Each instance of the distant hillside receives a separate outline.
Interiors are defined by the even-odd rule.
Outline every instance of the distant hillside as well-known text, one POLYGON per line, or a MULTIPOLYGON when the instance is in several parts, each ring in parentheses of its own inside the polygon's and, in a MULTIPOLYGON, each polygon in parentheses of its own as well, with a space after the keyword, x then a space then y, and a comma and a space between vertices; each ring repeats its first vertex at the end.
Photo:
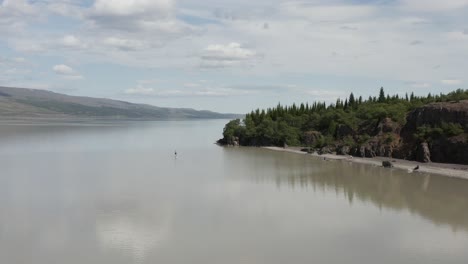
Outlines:
POLYGON ((41 90, 18 88, 0 87, 0 119, 19 118, 91 118, 126 119, 148 119, 153 120, 176 119, 198 119, 205 118, 209 119, 234 118, 240 115, 230 114, 224 114, 208 111, 198 111, 193 109, 183 108, 165 108, 142 104, 137 104, 116 100, 86 97, 72 96, 41 90))

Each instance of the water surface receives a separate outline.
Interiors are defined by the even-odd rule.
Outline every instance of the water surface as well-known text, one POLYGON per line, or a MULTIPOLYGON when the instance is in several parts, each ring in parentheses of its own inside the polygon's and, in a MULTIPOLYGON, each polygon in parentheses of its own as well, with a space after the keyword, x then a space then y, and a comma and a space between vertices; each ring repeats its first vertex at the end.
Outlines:
POLYGON ((18 124, 3 122, 0 126, 0 263, 91 263, 204 263, 279 263, 468 263, 468 181, 406 172, 337 161, 326 162, 312 157, 252 148, 222 148, 212 144, 220 135, 225 121, 174 121, 170 122, 132 122, 96 124, 18 124), (174 150, 180 155, 174 159, 174 150))

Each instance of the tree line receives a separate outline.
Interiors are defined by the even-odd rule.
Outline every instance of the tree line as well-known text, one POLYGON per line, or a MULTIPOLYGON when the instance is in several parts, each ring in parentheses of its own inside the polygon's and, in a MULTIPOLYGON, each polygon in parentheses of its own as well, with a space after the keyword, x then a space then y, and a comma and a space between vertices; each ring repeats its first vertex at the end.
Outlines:
MULTIPOLYGON (((407 112, 427 104, 437 102, 458 101, 468 99, 468 90, 459 89, 447 94, 437 94, 433 95, 430 93, 426 96, 417 96, 413 93, 403 96, 386 94, 382 86, 377 96, 370 96, 365 99, 361 96, 357 97, 352 93, 344 100, 338 99, 333 103, 327 104, 323 102, 303 103, 299 105, 293 104, 289 106, 284 106, 279 103, 276 107, 264 109, 257 109, 247 114, 243 120, 239 119, 230 121, 224 128, 222 143, 229 144, 235 139, 240 145, 255 146, 265 146, 270 145, 279 146, 288 145, 295 146, 304 145, 305 131, 315 131, 321 134, 317 144, 323 146, 338 141, 352 140, 339 133, 344 129, 352 130, 358 132, 359 136, 357 140, 364 141, 370 137, 369 133, 383 118, 389 118, 401 125, 405 125, 407 112)), ((448 124, 443 129, 435 128, 438 133, 444 133, 447 129, 453 133, 461 133, 468 129, 468 124, 464 127, 459 124, 448 124)), ((422 131, 421 133, 432 133, 434 128, 429 128, 430 131, 422 131)))

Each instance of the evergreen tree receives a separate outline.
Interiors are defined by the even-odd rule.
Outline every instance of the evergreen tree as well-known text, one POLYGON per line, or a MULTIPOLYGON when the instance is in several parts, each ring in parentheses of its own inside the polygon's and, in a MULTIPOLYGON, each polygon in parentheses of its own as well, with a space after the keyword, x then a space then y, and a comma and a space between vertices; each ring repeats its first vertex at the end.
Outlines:
POLYGON ((349 101, 348 101, 350 106, 354 106, 355 104, 355 98, 352 92, 349 97, 349 101))
POLYGON ((386 99, 385 94, 383 87, 382 86, 379 93, 378 102, 381 103, 385 102, 386 99))

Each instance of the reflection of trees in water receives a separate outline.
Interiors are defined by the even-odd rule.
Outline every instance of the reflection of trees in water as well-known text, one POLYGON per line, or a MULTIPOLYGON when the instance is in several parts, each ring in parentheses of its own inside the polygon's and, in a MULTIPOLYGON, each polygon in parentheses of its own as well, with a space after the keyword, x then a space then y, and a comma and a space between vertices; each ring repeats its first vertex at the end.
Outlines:
POLYGON ((468 229, 468 182, 463 180, 429 175, 411 174, 363 165, 347 164, 340 162, 334 162, 333 166, 325 166, 328 168, 320 173, 308 173, 295 170, 284 178, 277 174, 278 183, 286 182, 289 186, 305 188, 312 185, 313 188, 334 189, 336 193, 342 192, 348 199, 351 204, 356 197, 362 201, 369 201, 380 207, 389 208, 397 210, 402 210, 406 209, 413 213, 419 214, 437 224, 448 224, 455 230, 459 228, 468 229))
POLYGON ((264 150, 263 153, 248 153, 247 157, 250 162, 255 162, 260 171, 266 166, 272 166, 270 176, 263 173, 253 173, 256 182, 267 181, 274 181, 279 188, 304 189, 311 189, 315 192, 326 191, 335 191, 337 195, 342 193, 352 204, 355 199, 365 202, 371 202, 381 208, 400 210, 408 210, 430 220, 436 224, 448 224, 455 230, 460 228, 468 230, 468 181, 453 178, 415 173, 409 174, 404 171, 387 169, 365 165, 349 163, 345 161, 324 161, 305 156, 292 155, 288 153, 276 153, 266 154, 264 150))

